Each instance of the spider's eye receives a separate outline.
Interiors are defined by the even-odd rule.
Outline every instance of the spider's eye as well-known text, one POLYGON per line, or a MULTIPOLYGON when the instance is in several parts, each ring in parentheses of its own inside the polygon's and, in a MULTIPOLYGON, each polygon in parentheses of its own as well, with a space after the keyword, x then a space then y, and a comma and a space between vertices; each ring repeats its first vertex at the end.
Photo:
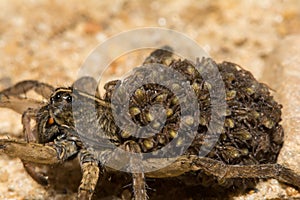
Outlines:
POLYGON ((65 101, 69 103, 72 102, 72 97, 69 93, 63 92, 59 92, 57 93, 53 96, 52 96, 50 100, 52 104, 53 103, 57 103, 60 102, 65 101))
POLYGON ((63 99, 70 103, 71 101, 72 103, 72 96, 69 94, 65 94, 63 97, 63 99))
POLYGON ((55 94, 55 95, 51 97, 50 101, 52 102, 50 103, 53 103, 61 101, 61 95, 62 94, 59 93, 55 94))
POLYGON ((54 98, 55 100, 59 100, 61 98, 61 94, 59 93, 55 95, 54 98))

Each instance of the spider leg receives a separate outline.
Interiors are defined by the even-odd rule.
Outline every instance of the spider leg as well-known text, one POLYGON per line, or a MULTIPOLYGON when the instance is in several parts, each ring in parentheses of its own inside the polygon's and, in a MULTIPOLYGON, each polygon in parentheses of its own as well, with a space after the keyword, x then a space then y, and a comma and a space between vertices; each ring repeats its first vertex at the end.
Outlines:
POLYGON ((35 166, 33 166, 31 162, 26 162, 28 161, 21 160, 23 164, 23 166, 26 171, 31 177, 33 179, 38 183, 41 185, 46 186, 49 184, 48 181, 48 177, 41 173, 37 172, 35 166))
POLYGON ((143 63, 143 65, 147 64, 158 63, 163 64, 167 64, 168 59, 170 59, 172 57, 173 53, 173 49, 169 46, 165 45, 167 46, 163 46, 158 49, 154 51, 147 57, 143 63))
POLYGON ((202 170, 207 173, 215 176, 221 179, 238 178, 274 178, 282 182, 286 183, 295 187, 299 189, 300 187, 300 176, 291 170, 279 164, 271 164, 249 165, 228 165, 223 163, 223 162, 204 157, 195 157, 193 160, 195 170, 202 170))
POLYGON ((32 131, 30 123, 31 119, 35 119, 36 115, 36 114, 38 110, 30 108, 28 108, 22 115, 22 119, 23 131, 24 137, 27 142, 36 142, 36 136, 34 132, 32 131))
POLYGON ((46 99, 49 99, 51 94, 54 90, 55 89, 51 86, 47 84, 36 81, 22 81, 11 87, 4 90, 0 92, 0 107, 8 108, 13 110, 21 114, 22 114, 29 108, 39 108, 44 103, 39 101, 32 99, 27 98, 23 96, 27 91, 33 90, 38 94, 42 96, 46 99))
MULTIPOLYGON (((66 128, 67 129, 62 128, 61 131, 63 133, 59 138, 54 141, 54 146, 57 152, 58 159, 63 161, 73 157, 78 154, 82 173, 82 177, 80 185, 78 189, 78 199, 83 200, 91 199, 98 181, 100 169, 104 169, 98 165, 99 161, 87 150, 86 150, 76 132, 72 129, 66 128)), ((103 174, 103 171, 100 172, 103 174)))
POLYGON ((132 173, 133 184, 134 198, 136 200, 144 200, 148 199, 146 188, 145 177, 144 173, 132 173))
POLYGON ((35 143, 28 143, 24 141, 15 140, 11 139, 0 139, 0 152, 3 152, 9 156, 21 158, 22 160, 39 164, 50 164, 48 165, 58 164, 60 161, 57 156, 57 152, 55 148, 50 146, 46 146, 41 144, 35 143))
MULTIPOLYGON (((87 150, 84 149, 79 152, 79 157, 81 166, 82 174, 82 179, 80 185, 78 189, 78 199, 83 200, 87 199, 91 199, 95 190, 95 188, 97 184, 101 168, 99 167, 98 162, 87 150)), ((103 174, 103 171, 101 171, 101 174, 103 174)))
POLYGON ((58 164, 70 158, 78 153, 78 147, 76 143, 72 140, 60 140, 54 141, 54 144, 46 144, 30 143, 23 141, 16 140, 10 139, 0 139, 0 150, 9 156, 13 157, 17 157, 24 161, 39 164, 44 164, 51 165, 58 164))
POLYGON ((22 81, 18 83, 13 86, 2 91, 1 94, 5 95, 6 96, 19 96, 31 90, 33 90, 38 94, 42 96, 46 99, 49 99, 54 90, 55 89, 51 86, 45 83, 40 82, 31 80, 25 80, 27 81, 22 81))
MULTIPOLYGON (((30 124, 30 122, 32 118, 35 119, 36 115, 36 113, 39 111, 36 109, 29 108, 23 113, 22 118, 22 120, 24 137, 26 142, 37 142, 36 138, 36 134, 32 131, 30 124)), ((43 174, 36 171, 36 166, 32 163, 21 159, 21 160, 23 164, 24 168, 29 175, 38 183, 45 186, 48 185, 48 177, 43 174)))
POLYGON ((29 108, 37 109, 43 105, 43 103, 39 101, 31 99, 27 99, 22 97, 14 96, 7 96, 0 93, 0 107, 11 109, 20 114, 22 114, 29 108))
POLYGON ((133 183, 134 199, 137 200, 144 200, 148 199, 146 188, 145 175, 141 166, 138 165, 141 163, 141 151, 140 146, 133 141, 128 141, 123 144, 125 150, 136 154, 130 157, 129 166, 133 172, 132 175, 133 183), (135 171, 139 171, 140 172, 135 172, 135 171))
POLYGON ((58 164, 72 157, 78 153, 78 147, 72 136, 70 140, 64 139, 54 141, 54 143, 49 144, 45 145, 36 143, 28 143, 28 142, 9 139, 0 139, 0 150, 6 154, 13 157, 17 157, 21 159, 26 170, 31 177, 41 185, 48 185, 47 177, 40 173, 36 173, 33 163, 38 164, 44 164, 51 165, 58 164))

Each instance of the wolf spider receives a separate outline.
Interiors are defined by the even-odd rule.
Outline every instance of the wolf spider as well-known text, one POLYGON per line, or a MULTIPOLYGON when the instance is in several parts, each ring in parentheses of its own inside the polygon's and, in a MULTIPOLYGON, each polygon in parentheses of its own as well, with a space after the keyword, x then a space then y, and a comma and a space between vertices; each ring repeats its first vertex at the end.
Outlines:
MULTIPOLYGON (((83 140, 82 136, 86 134, 87 140, 94 140, 88 136, 95 135, 97 138, 97 133, 101 128, 110 142, 123 150, 140 154, 161 148, 165 144, 176 138, 171 129, 164 129, 159 136, 155 136, 148 140, 142 140, 128 135, 115 124, 111 106, 111 93, 119 82, 113 81, 105 85, 106 93, 103 98, 91 88, 97 88, 97 82, 92 77, 85 77, 76 81, 72 86, 67 88, 63 87, 55 88, 47 84, 36 81, 23 81, 5 90, 0 93, 0 106, 11 109, 21 114, 25 141, 10 139, 0 139, 0 151, 14 157, 19 157, 22 161, 26 170, 32 178, 40 184, 47 185, 48 181, 46 177, 34 170, 32 163, 52 165, 64 162, 77 156, 80 162, 82 173, 82 179, 78 189, 78 199, 91 199, 93 195, 98 179, 102 177, 106 164, 101 162, 108 155, 103 151, 95 155, 83 140), (75 128, 74 114, 80 116, 83 123, 88 119, 98 126, 83 125, 81 130, 75 128), (27 98, 23 94, 33 90, 48 101, 42 102, 27 98), (85 106, 96 106, 97 116, 89 118, 89 114, 85 112, 85 106), (77 105, 80 109, 72 110, 75 100, 79 101, 77 105), (35 121, 35 127, 31 128, 31 120, 35 121)), ((203 144, 199 135, 207 132, 205 118, 200 123, 197 136, 189 149, 168 166, 159 170, 145 173, 141 171, 132 173, 133 185, 133 197, 137 200, 147 199, 145 177, 158 178, 176 177, 191 172, 197 173, 199 177, 208 176, 214 184, 224 185, 224 187, 238 186, 240 183, 254 182, 258 179, 274 178, 280 181, 291 185, 299 189, 300 185, 300 176, 284 166, 276 163, 276 159, 282 144, 283 131, 280 125, 272 126, 267 119, 261 123, 264 128, 256 129, 258 125, 249 123, 259 119, 254 117, 247 121, 247 116, 243 115, 244 119, 232 121, 228 119, 225 130, 224 137, 206 157, 198 157, 199 144, 203 144), (268 129, 267 134, 273 134, 271 143, 272 147, 263 141, 255 143, 256 147, 252 147, 250 142, 256 130, 262 131, 268 129), (240 122, 243 129, 234 129, 232 124, 238 126, 240 122), (251 151, 237 148, 242 144, 251 151)), ((157 101, 162 99, 171 108, 170 115, 176 116, 168 120, 180 118, 180 111, 174 102, 174 96, 160 86, 154 85, 142 88, 131 100, 132 112, 131 116, 135 122, 145 125, 150 117, 138 107, 146 101, 157 101), (162 98, 164 93, 168 94, 166 99, 162 98)), ((185 74, 190 81, 197 80, 201 83, 195 82, 195 91, 204 96, 196 87, 200 86, 204 88, 206 84, 202 84, 192 70, 201 62, 194 65, 188 61, 174 60, 166 64, 171 55, 169 51, 159 49, 153 52, 144 63, 158 63, 169 66, 185 74)), ((225 66, 232 70, 238 75, 244 73, 254 82, 249 74, 241 69, 234 71, 234 64, 226 62, 218 65, 209 59, 204 59, 203 66, 207 62, 211 62, 222 70, 225 66)), ((230 100, 235 98, 232 91, 228 93, 226 100, 232 112, 241 113, 246 109, 237 109, 238 104, 230 100)), ((162 158, 153 158, 148 161, 160 165, 167 161, 162 158)), ((249 94, 249 96, 242 96, 247 102, 252 94, 256 92, 249 89, 245 93, 238 91, 238 94, 249 94)), ((202 99, 199 104, 204 106, 206 102, 202 99)), ((128 167, 134 168, 129 159, 128 167)), ((224 77, 231 74, 224 72, 224 77)), ((200 107, 204 112, 206 107, 200 107)), ((280 117, 275 122, 280 121, 280 117)), ((117 160, 119 155, 115 155, 117 160)))

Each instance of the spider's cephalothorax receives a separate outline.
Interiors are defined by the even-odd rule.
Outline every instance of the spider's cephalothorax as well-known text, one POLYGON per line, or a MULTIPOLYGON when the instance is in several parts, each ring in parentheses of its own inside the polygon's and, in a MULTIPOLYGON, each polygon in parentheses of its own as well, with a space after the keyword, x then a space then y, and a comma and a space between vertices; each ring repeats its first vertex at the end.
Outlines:
MULTIPOLYGON (((157 82, 151 84, 151 76, 143 76, 149 83, 141 85, 134 90, 129 99, 127 115, 123 118, 125 122, 131 121, 140 127, 147 127, 140 130, 125 131, 116 121, 114 113, 118 113, 123 107, 123 95, 114 96, 114 92, 118 90, 121 85, 131 85, 131 80, 137 80, 141 77, 142 70, 136 70, 122 81, 110 81, 104 87, 106 91, 102 98, 97 91, 97 84, 93 78, 85 77, 77 81, 69 88, 58 88, 54 90, 51 86, 33 81, 22 82, 13 87, 1 92, 0 106, 11 108, 23 114, 23 120, 25 136, 28 142, 50 144, 44 150, 49 156, 56 151, 57 163, 79 155, 83 176, 82 181, 79 187, 78 196, 83 199, 91 198, 98 179, 99 173, 104 167, 99 158, 95 152, 105 150, 105 142, 102 147, 102 140, 109 140, 109 143, 124 150, 144 155, 144 153, 155 152, 173 142, 178 150, 188 139, 192 139, 190 146, 182 152, 178 160, 166 168, 153 172, 145 173, 141 172, 132 174, 134 199, 147 199, 145 177, 159 178, 189 175, 195 179, 197 183, 206 186, 216 186, 236 188, 244 188, 253 186, 259 178, 275 178, 296 187, 300 187, 300 177, 290 170, 276 163, 277 157, 283 143, 283 130, 280 124, 281 118, 281 105, 274 101, 267 86, 256 81, 251 73, 232 63, 226 62, 219 64, 208 58, 195 62, 172 58, 169 49, 154 51, 145 61, 142 67, 149 67, 156 63, 165 68, 174 70, 184 77, 184 84, 188 84, 193 90, 200 113, 197 120, 182 108, 180 102, 188 100, 186 96, 173 93, 174 89, 180 87, 174 83, 170 83, 170 88, 157 82), (203 78, 200 72, 206 71, 208 74, 211 66, 217 68, 224 83, 226 110, 223 114, 224 123, 218 133, 220 136, 214 146, 205 157, 198 157, 201 147, 206 145, 205 141, 212 116, 212 96, 211 83, 203 78), (20 96, 20 92, 27 91, 33 88, 50 101, 41 105, 20 96), (33 105, 30 109, 23 107, 14 107, 15 102, 27 101, 33 105), (29 122, 31 118, 36 119, 36 128, 31 130, 29 122), (192 137, 190 131, 197 121, 196 135, 192 137), (156 116, 165 115, 164 121, 160 121, 156 116), (183 129, 185 134, 178 134, 178 129, 183 129), (95 145, 101 148, 90 151, 95 145), (46 88, 48 92, 43 93, 41 88, 46 88), (151 108, 159 105, 161 110, 151 108)), ((34 179, 41 183, 46 183, 45 179, 30 168, 30 162, 47 163, 45 160, 41 161, 43 155, 28 158, 19 151, 9 149, 10 145, 21 145, 12 140, 1 140, 0 146, 8 154, 18 156, 22 159, 27 170, 34 179)), ((171 80, 178 78, 176 73, 166 75, 171 80)), ((176 156, 171 147, 167 152, 168 156, 176 156)), ((164 161, 158 157, 154 160, 159 163, 164 161)), ((49 160, 48 165, 55 161, 49 160)), ((133 167, 129 162, 129 167, 133 167)))

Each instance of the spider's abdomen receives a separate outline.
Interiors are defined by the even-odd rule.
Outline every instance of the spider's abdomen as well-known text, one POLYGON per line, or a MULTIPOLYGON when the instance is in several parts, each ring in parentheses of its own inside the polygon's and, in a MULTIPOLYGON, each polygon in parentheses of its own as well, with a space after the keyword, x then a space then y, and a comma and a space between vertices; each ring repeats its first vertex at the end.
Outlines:
MULTIPOLYGON (((207 62, 212 63, 218 69, 224 83, 226 108, 225 116, 223 127, 218 134, 220 134, 219 138, 215 145, 207 155, 208 157, 222 161, 227 164, 240 164, 245 165, 263 163, 275 163, 279 152, 283 142, 283 129, 279 123, 281 119, 281 105, 274 101, 266 85, 258 82, 251 73, 232 63, 224 62, 218 65, 210 59, 204 59, 196 64, 185 60, 177 60, 173 59, 169 64, 161 63, 166 67, 171 68, 183 75, 186 79, 185 85, 187 82, 192 88, 198 103, 198 107, 200 112, 198 122, 197 134, 193 139, 191 144, 185 153, 190 154, 198 155, 207 133, 211 118, 211 112, 212 108, 210 90, 212 86, 201 77, 201 68, 206 67, 207 62)), ((186 141, 184 137, 190 137, 187 127, 185 135, 177 135, 181 120, 186 120, 185 124, 188 126, 191 121, 186 116, 182 116, 180 101, 181 96, 176 96, 171 90, 175 88, 169 88, 156 82, 154 83, 142 85, 135 90, 131 95, 129 105, 129 114, 133 122, 140 127, 144 127, 150 124, 149 129, 140 129, 154 134, 148 137, 136 137, 145 133, 137 133, 134 137, 127 131, 119 130, 119 136, 122 143, 128 140, 133 140, 137 142, 144 153, 153 152, 165 146, 176 139, 177 145, 179 146, 186 141), (156 111, 150 109, 156 105, 160 105, 163 110, 165 117, 165 122, 156 121, 154 115, 157 111, 159 115, 160 110, 156 111)), ((115 81, 107 83, 105 87, 107 91, 105 95, 106 100, 111 101, 112 94, 119 83, 115 81)), ((138 70, 123 80, 126 82, 139 76, 138 70)))

